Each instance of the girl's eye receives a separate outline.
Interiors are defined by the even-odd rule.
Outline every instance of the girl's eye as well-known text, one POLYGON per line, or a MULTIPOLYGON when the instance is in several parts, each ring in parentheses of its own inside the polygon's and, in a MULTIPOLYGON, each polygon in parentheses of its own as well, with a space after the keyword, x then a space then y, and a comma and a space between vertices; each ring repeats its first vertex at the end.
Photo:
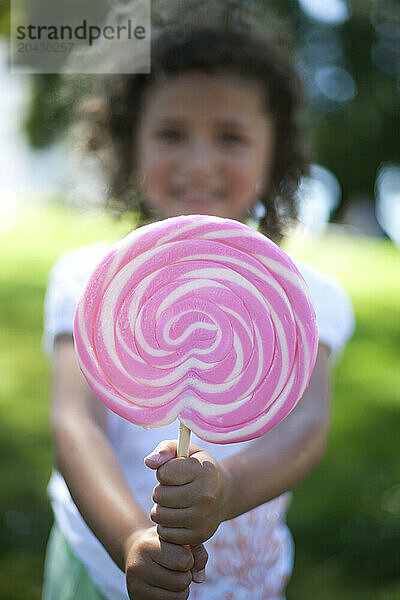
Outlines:
POLYGON ((160 131, 157 135, 158 139, 166 141, 173 142, 180 141, 183 137, 181 133, 177 130, 169 129, 168 129, 160 131))
POLYGON ((221 140, 224 144, 231 145, 235 145, 244 143, 244 139, 241 135, 232 133, 225 133, 221 135, 221 140))

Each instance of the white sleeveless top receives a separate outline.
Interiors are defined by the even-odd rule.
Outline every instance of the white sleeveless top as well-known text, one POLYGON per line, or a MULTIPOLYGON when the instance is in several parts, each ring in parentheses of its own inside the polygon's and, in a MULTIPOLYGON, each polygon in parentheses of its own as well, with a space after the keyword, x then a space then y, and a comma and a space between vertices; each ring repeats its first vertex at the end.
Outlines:
MULTIPOLYGON (((200 585, 191 584, 190 600, 279 600, 284 598, 284 589, 292 571, 294 552, 293 540, 285 522, 286 513, 291 500, 290 491, 232 520, 222 523, 212 538, 205 543, 209 556, 206 571, 206 582, 200 585)), ((85 565, 90 576, 104 596, 110 600, 128 600, 124 574, 116 565, 83 520, 70 495, 65 482, 59 472, 54 471, 48 487, 48 491, 57 524, 75 553, 85 565)), ((74 312, 78 299, 91 272, 112 244, 101 242, 69 251, 60 257, 51 271, 45 301, 43 346, 47 354, 51 356, 55 338, 59 333, 72 333, 74 312)), ((143 460, 161 440, 177 438, 177 422, 162 428, 147 431, 130 423, 107 409, 109 438, 132 493, 147 515, 153 506, 152 489, 157 484, 155 472, 145 466, 143 460)), ((354 320, 351 304, 347 296, 335 279, 319 272, 309 266, 296 263, 309 286, 316 313, 320 340, 331 348, 333 357, 338 355, 353 332, 354 320)), ((225 445, 207 443, 193 435, 193 442, 208 451, 219 461, 245 448, 252 441, 225 445)))

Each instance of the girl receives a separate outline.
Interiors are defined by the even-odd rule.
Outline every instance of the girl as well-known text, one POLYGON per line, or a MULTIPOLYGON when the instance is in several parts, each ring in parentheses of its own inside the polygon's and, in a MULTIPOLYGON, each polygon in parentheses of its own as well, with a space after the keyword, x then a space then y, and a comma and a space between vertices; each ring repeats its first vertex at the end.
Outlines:
MULTIPOLYGON (((46 298, 45 341, 53 357, 53 393, 52 416, 56 466, 48 488, 55 517, 46 562, 44 599, 177 600, 186 598, 208 600, 281 599, 293 565, 293 541, 284 520, 293 488, 317 465, 323 455, 329 420, 329 358, 343 347, 352 329, 352 311, 347 299, 335 282, 303 265, 301 269, 311 291, 319 322, 320 344, 316 365, 308 388, 300 403, 278 427, 255 441, 220 446, 194 440, 188 459, 175 459, 176 440, 160 441, 176 435, 176 424, 146 432, 111 413, 93 396, 78 368, 71 333, 75 305, 89 273, 109 248, 105 243, 73 250, 59 259, 52 272, 46 298), (159 482, 154 488, 154 470, 159 482)), ((256 31, 251 19, 233 10, 233 2, 185 2, 185 8, 168 0, 168 18, 158 22, 162 33, 152 36, 152 75, 113 76, 104 79, 103 95, 86 99, 81 105, 90 133, 87 146, 105 158, 113 207, 137 210, 143 222, 183 214, 208 214, 245 221, 261 207, 264 211, 258 227, 278 243, 286 223, 295 216, 295 193, 301 175, 307 172, 298 129, 299 85, 283 46, 256 31)))

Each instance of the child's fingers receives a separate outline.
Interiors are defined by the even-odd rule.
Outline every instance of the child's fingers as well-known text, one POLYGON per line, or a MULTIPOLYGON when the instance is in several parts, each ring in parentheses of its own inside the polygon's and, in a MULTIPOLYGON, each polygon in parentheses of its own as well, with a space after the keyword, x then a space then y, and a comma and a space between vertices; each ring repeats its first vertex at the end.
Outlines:
MULTIPOLYGON (((176 458, 177 448, 177 440, 165 440, 159 443, 154 450, 144 459, 146 466, 152 469, 158 469, 162 465, 174 458, 176 458)), ((202 450, 201 448, 191 443, 189 452, 189 456, 193 454, 202 450)))
POLYGON ((144 461, 147 466, 152 469, 157 469, 166 462, 176 457, 177 440, 165 440, 160 442, 156 447, 149 455, 145 457, 144 461))
POLYGON ((160 545, 158 549, 150 554, 153 561, 159 565, 171 571, 184 572, 190 571, 194 566, 194 557, 190 548, 179 545, 172 544, 163 540, 160 540, 160 545))
POLYGON ((192 508, 179 509, 173 508, 167 508, 163 507, 156 503, 151 510, 150 516, 153 522, 157 524, 160 524, 166 527, 178 527, 191 528, 192 523, 193 521, 194 513, 192 508))
POLYGON ((130 599, 139 598, 143 600, 186 600, 189 594, 189 586, 193 579, 191 571, 194 565, 194 558, 190 548, 186 548, 181 545, 171 544, 159 538, 156 533, 155 528, 151 528, 150 535, 144 536, 135 542, 131 550, 130 559, 127 564, 126 575, 127 585, 130 599))
POLYGON ((165 463, 157 469, 157 478, 160 483, 164 485, 182 485, 190 483, 200 475, 202 471, 202 467, 199 461, 193 457, 186 458, 175 458, 165 463))
POLYGON ((184 485, 168 485, 158 484, 154 487, 152 496, 154 503, 166 508, 177 509, 183 509, 196 506, 206 508, 212 506, 211 501, 214 499, 215 495, 207 481, 203 479, 198 478, 193 481, 184 485))
POLYGON ((184 590, 179 592, 167 590, 145 583, 138 588, 134 587, 128 585, 128 589, 129 597, 133 600, 139 598, 149 600, 187 600, 189 596, 189 587, 184 590))
POLYGON ((192 569, 191 569, 193 581, 196 583, 203 583, 205 580, 205 567, 207 563, 208 559, 208 554, 203 544, 200 544, 192 547, 192 552, 194 560, 194 565, 192 569))
POLYGON ((192 581, 192 576, 190 571, 180 572, 182 571, 174 571, 157 564, 155 564, 152 570, 151 582, 147 582, 157 587, 173 592, 182 592, 187 589, 192 581))
POLYGON ((168 486, 157 484, 153 490, 153 501, 157 504, 166 508, 174 508, 181 509, 188 508, 193 505, 196 490, 191 483, 184 486, 168 486))
POLYGON ((165 527, 161 525, 157 525, 157 532, 160 538, 164 540, 173 544, 182 545, 188 544, 192 546, 197 545, 205 540, 203 536, 203 540, 200 533, 195 530, 182 527, 165 527))

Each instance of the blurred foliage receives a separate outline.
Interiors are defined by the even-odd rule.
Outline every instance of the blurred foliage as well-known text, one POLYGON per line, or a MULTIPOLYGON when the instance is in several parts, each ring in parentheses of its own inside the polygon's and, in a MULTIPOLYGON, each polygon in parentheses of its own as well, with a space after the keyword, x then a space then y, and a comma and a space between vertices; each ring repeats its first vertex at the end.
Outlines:
MULTIPOLYGON (((280 16, 288 21, 299 55, 304 56, 309 50, 310 40, 318 40, 321 54, 317 59, 318 66, 336 65, 346 69, 351 75, 358 90, 353 100, 339 103, 320 98, 310 99, 307 117, 307 123, 310 134, 313 161, 330 169, 339 180, 342 187, 343 199, 335 216, 340 216, 349 202, 360 197, 373 201, 377 169, 382 162, 400 160, 400 153, 398 141, 399 121, 400 75, 399 47, 400 41, 400 3, 396 0, 345 0, 351 17, 339 26, 328 25, 310 18, 303 13, 297 0, 264 0, 265 7, 270 7, 280 16), (379 65, 372 58, 380 46, 385 46, 386 54, 382 56, 379 65), (337 48, 329 48, 328 38, 337 37, 337 48), (342 48, 343 56, 339 56, 342 48)), ((315 73, 309 51, 301 72, 309 90, 316 85, 312 78, 315 73)))
POLYGON ((0 0, 0 36, 9 36, 10 26, 10 0, 0 0))
MULTIPOLYGON (((330 169, 340 181, 343 192, 343 199, 336 214, 337 219, 350 201, 361 198, 373 201, 375 180, 378 167, 384 161, 400 161, 398 138, 399 124, 400 66, 399 56, 400 26, 400 6, 397 0, 347 0, 350 17, 339 25, 328 24, 311 18, 302 11, 298 0, 253 0, 259 2, 287 23, 297 48, 299 66, 309 97, 309 106, 306 116, 306 127, 309 134, 313 161, 330 169), (355 95, 346 101, 338 101, 323 96, 317 88, 318 68, 339 67, 355 88, 355 95)), ((33 80, 30 109, 26 122, 26 132, 33 148, 42 148, 63 135, 78 90, 66 96, 60 93, 61 78, 57 75, 37 75, 33 80)), ((0 19, 6 13, 5 9, 0 9, 0 19)))
MULTIPOLYGON (((296 488, 288 518, 296 543, 295 570, 288 589, 287 600, 394 600, 400 598, 400 439, 398 432, 400 405, 400 372, 398 368, 398 351, 400 343, 400 278, 400 253, 387 241, 376 241, 331 234, 299 245, 299 241, 287 242, 286 248, 292 256, 306 259, 340 277, 352 297, 357 321, 356 332, 335 372, 332 425, 325 457, 316 470, 296 488)), ((45 490, 52 466, 52 455, 49 419, 49 364, 41 351, 42 310, 47 274, 56 257, 68 248, 103 239, 118 239, 130 230, 127 222, 113 223, 109 218, 57 208, 25 212, 15 228, 0 238, 0 441, 0 599, 39 600, 45 544, 52 518, 45 490)))
POLYGON ((63 100, 59 93, 60 83, 60 76, 57 74, 42 74, 34 76, 31 91, 31 96, 29 113, 25 122, 26 132, 32 146, 37 149, 44 148, 56 140, 58 136, 62 135, 69 120, 69 104, 63 100))
MULTIPOLYGON (((372 199, 377 169, 382 162, 400 160, 398 139, 399 123, 399 74, 385 72, 374 63, 371 57, 372 48, 376 42, 376 35, 372 22, 377 2, 367 2, 351 1, 352 17, 341 27, 341 35, 345 45, 345 54, 346 66, 354 79, 358 90, 355 99, 344 104, 342 108, 330 113, 313 114, 313 138, 316 160, 333 171, 341 183, 344 201, 339 210, 342 211, 347 202, 353 197, 366 197, 372 199)), ((398 16, 400 19, 400 5, 397 3, 398 16)), ((400 40, 400 29, 397 44, 398 49, 400 40)))

